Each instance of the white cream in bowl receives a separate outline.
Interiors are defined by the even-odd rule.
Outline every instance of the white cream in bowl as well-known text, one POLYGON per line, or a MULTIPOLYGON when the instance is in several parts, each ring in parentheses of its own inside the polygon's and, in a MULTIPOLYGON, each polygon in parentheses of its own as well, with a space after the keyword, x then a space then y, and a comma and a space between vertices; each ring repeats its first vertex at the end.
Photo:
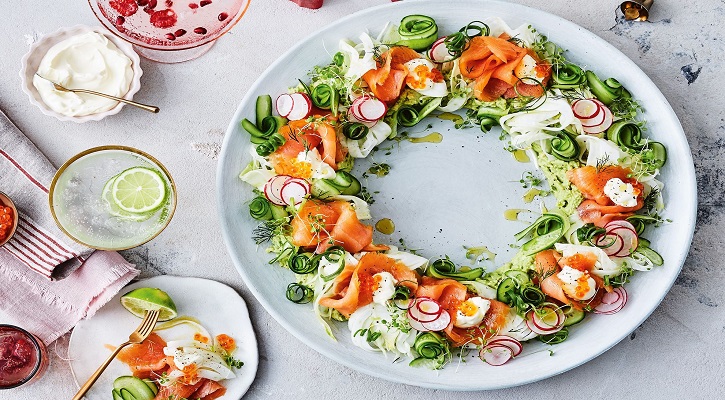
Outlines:
MULTIPOLYGON (((49 49, 38 66, 37 74, 70 89, 87 89, 122 98, 129 90, 134 76, 131 59, 127 56, 112 42, 102 34, 94 32, 86 32, 69 38, 56 44, 49 49)), ((33 83, 44 103, 55 112, 72 117, 89 115, 109 111, 117 105, 116 101, 89 94, 56 91, 51 83, 37 76, 33 76, 33 83)))

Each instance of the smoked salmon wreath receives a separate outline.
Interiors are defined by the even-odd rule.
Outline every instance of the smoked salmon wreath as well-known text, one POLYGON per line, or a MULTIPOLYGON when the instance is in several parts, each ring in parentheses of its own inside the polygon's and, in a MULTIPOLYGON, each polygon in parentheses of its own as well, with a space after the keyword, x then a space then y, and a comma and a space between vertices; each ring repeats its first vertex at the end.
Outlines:
MULTIPOLYGON (((456 31, 441 32, 433 17, 411 15, 387 27, 375 37, 363 32, 356 38, 342 38, 331 60, 310 68, 309 76, 301 77, 284 92, 258 96, 255 115, 240 121, 249 136, 251 161, 239 176, 256 194, 248 205, 251 216, 260 222, 252 237, 273 256, 270 262, 291 270, 286 297, 295 303, 310 304, 325 331, 332 337, 331 320, 346 324, 355 346, 407 358, 411 365, 438 369, 467 352, 477 352, 483 362, 495 366, 521 356, 527 343, 535 340, 550 346, 563 342, 585 318, 604 318, 621 310, 627 302, 626 282, 637 271, 647 271, 664 263, 644 236, 663 222, 662 183, 656 179, 667 155, 664 145, 646 138, 641 106, 614 77, 601 77, 566 58, 564 50, 527 24, 513 29, 498 17, 482 16, 456 31), (412 139, 403 130, 425 131, 424 120, 432 115, 455 122, 457 128, 477 126, 484 132, 500 127, 508 151, 533 162, 538 170, 521 178, 541 196, 552 195, 558 206, 543 210, 533 222, 511 240, 519 251, 509 262, 488 273, 479 264, 461 266, 447 256, 429 259, 425 249, 412 251, 376 241, 369 205, 373 197, 360 181, 368 174, 386 175, 391 165, 377 162, 367 171, 355 171, 355 160, 367 158, 384 142, 412 139)), ((383 234, 392 231, 392 221, 383 219, 374 226, 383 234)), ((437 141, 434 134, 413 140, 437 141)))

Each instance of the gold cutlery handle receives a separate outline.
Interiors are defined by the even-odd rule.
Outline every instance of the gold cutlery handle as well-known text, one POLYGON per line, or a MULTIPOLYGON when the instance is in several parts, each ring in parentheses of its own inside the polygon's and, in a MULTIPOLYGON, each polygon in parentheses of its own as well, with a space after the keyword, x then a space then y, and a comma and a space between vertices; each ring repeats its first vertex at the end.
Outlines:
POLYGON ((154 113, 158 113, 160 109, 157 107, 144 104, 121 98, 117 97, 94 91, 83 89, 67 89, 74 92, 92 94, 90 95, 95 95, 125 103, 142 109, 154 113))
POLYGON ((122 349, 132 343, 130 342, 125 342, 117 347, 116 349, 104 362, 89 378, 83 385, 72 399, 73 400, 78 400, 82 399, 87 392, 98 379, 107 367, 113 360, 120 351, 122 349))

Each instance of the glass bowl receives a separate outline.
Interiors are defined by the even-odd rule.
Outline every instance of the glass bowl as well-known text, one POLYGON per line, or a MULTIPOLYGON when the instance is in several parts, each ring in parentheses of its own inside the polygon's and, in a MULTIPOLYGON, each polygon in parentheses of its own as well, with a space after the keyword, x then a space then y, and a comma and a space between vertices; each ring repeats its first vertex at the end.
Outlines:
POLYGON ((115 35, 131 43, 139 54, 146 58, 163 63, 178 63, 196 58, 207 52, 218 38, 229 31, 244 15, 251 0, 187 0, 183 1, 161 0, 88 0, 90 7, 100 22, 115 35))
MULTIPOLYGON (((18 214, 17 209, 12 199, 4 193, 0 191, 0 207, 9 207, 11 211, 12 215, 12 220, 10 224, 10 228, 6 230, 5 234, 0 234, 0 248, 11 239, 15 232, 17 228, 18 224, 18 214)), ((0 224, 4 223, 0 219, 0 224)), ((2 213, 0 213, 1 218, 2 213)))
POLYGON ((53 178, 49 192, 49 202, 52 215, 60 229, 75 241, 88 247, 103 250, 123 250, 139 246, 151 240, 160 234, 170 222, 176 208, 177 200, 175 184, 169 172, 160 162, 150 155, 140 150, 125 146, 112 145, 92 148, 79 153, 62 165, 53 178), (113 181, 122 173, 134 167, 142 167, 163 192, 160 196, 161 202, 158 206, 143 213, 132 213, 120 209, 110 192, 113 181))
POLYGON ((42 341, 32 334, 16 326, 5 324, 0 324, 0 390, 14 388, 34 382, 41 377, 47 368, 49 360, 46 347, 42 341))

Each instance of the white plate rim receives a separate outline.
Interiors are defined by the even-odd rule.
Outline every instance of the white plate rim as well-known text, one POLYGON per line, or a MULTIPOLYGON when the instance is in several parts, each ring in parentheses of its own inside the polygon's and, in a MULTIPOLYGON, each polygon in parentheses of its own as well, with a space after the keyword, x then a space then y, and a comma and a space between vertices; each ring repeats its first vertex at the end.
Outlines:
POLYGON ((440 6, 444 2, 433 0, 418 0, 414 2, 395 2, 365 9, 349 15, 321 28, 294 45, 270 65, 259 77, 243 97, 226 131, 217 167, 217 207, 222 228, 222 235, 233 262, 249 289, 270 315, 289 332, 316 351, 337 362, 360 372, 385 380, 428 388, 458 391, 491 390, 523 385, 558 375, 577 367, 597 357, 619 343, 650 316, 668 293, 680 272, 687 256, 694 233, 697 211, 697 190, 694 166, 688 143, 680 122, 666 98, 647 75, 630 59, 618 49, 588 30, 570 21, 556 15, 527 6, 495 0, 478 1, 472 0, 457 0, 456 4, 468 3, 474 5, 489 4, 499 7, 538 13, 570 29, 574 29, 594 40, 605 49, 621 57, 623 64, 619 69, 637 74, 643 85, 655 87, 656 98, 652 101, 661 103, 670 111, 666 117, 671 120, 678 146, 686 149, 684 170, 679 170, 677 175, 684 176, 687 184, 677 188, 691 205, 684 212, 687 237, 677 258, 670 265, 677 268, 671 272, 666 284, 667 289, 658 294, 651 303, 652 307, 643 314, 641 319, 632 323, 605 347, 565 366, 533 376, 505 383, 490 385, 451 385, 443 381, 434 383, 420 382, 412 382, 366 365, 359 365, 331 350, 332 345, 325 346, 319 345, 296 329, 255 286, 250 284, 251 280, 247 274, 240 258, 236 254, 230 226, 226 219, 225 208, 224 161, 228 156, 232 136, 237 129, 238 122, 243 118, 242 111, 245 104, 252 101, 262 83, 273 69, 284 62, 291 55, 306 45, 313 38, 350 20, 390 9, 401 7, 423 7, 434 4, 440 6))
MULTIPOLYGON (((154 282, 170 280, 202 281, 206 284, 218 285, 220 289, 228 292, 237 297, 243 306, 244 315, 240 315, 243 325, 248 325, 250 328, 249 336, 244 339, 250 343, 254 351, 250 358, 251 362, 245 362, 244 369, 240 374, 244 377, 239 377, 246 386, 243 386, 239 396, 240 399, 245 395, 256 378, 259 362, 259 353, 257 339, 246 302, 242 296, 238 294, 235 290, 227 285, 217 281, 209 279, 193 277, 187 277, 168 275, 159 275, 135 281, 124 287, 121 292, 125 293, 130 290, 150 284, 152 286, 160 286, 154 282)), ((73 380, 79 390, 82 383, 78 379, 72 360, 68 360, 73 380)), ((74 329, 71 333, 68 345, 68 353, 70 353, 76 330, 74 329)), ((94 317, 82 321, 86 323, 94 317)), ((111 301, 122 294, 118 293, 111 301)), ((223 400, 228 395, 226 394, 220 398, 223 400)), ((102 311, 102 307, 97 311, 102 311)))

